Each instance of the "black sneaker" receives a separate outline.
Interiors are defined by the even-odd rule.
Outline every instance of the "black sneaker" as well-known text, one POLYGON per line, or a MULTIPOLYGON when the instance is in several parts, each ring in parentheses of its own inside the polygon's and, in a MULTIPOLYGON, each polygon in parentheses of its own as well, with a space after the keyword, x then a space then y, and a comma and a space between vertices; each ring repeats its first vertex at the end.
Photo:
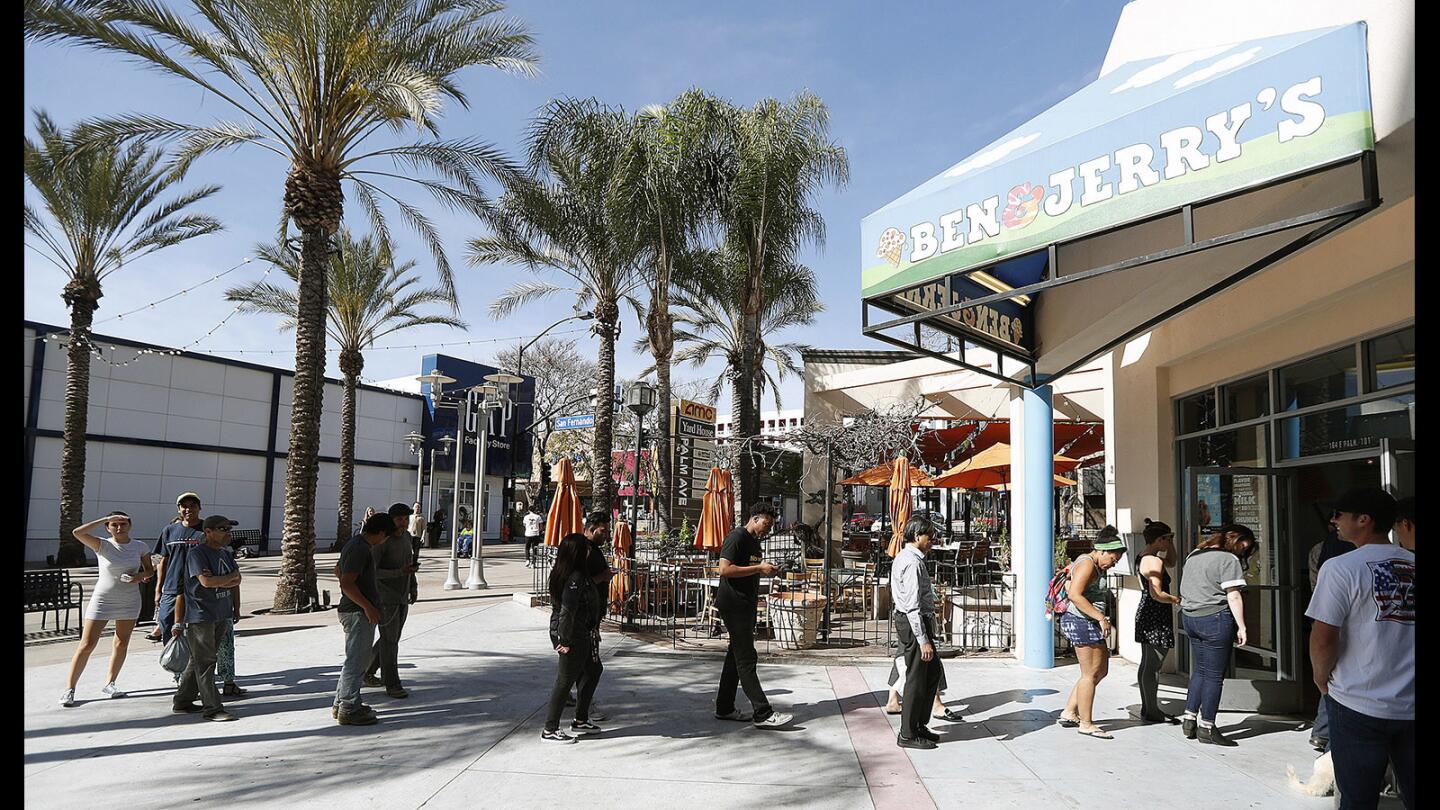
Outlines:
POLYGON ((1182 721, 1182 732, 1185 738, 1193 740, 1197 738, 1197 720, 1190 718, 1184 718, 1182 721))
POLYGON ((1239 744, 1223 736, 1218 726, 1212 726, 1199 728, 1196 740, 1203 744, 1210 744, 1227 747, 1235 747, 1239 744))
POLYGON ((193 702, 186 704, 172 704, 172 712, 177 714, 198 713, 204 710, 202 706, 193 702))
POLYGON ((936 742, 924 737, 918 737, 908 738, 903 736, 897 735, 897 746, 904 748, 926 750, 934 749, 938 746, 936 742))
POLYGON ((582 734, 599 733, 604 729, 590 721, 582 721, 576 720, 571 723, 570 730, 573 734, 582 734))
POLYGON ((915 730, 915 736, 921 738, 930 740, 934 742, 939 742, 939 735, 927 728, 923 727, 915 730))
POLYGON ((1316 751, 1324 753, 1328 749, 1329 743, 1328 738, 1320 737, 1312 737, 1309 739, 1309 743, 1316 751))
POLYGON ((724 714, 717 712, 714 715, 716 719, 727 720, 741 722, 750 722, 752 719, 752 715, 741 711, 737 709, 733 709, 724 714))
POLYGON ((562 731, 550 731, 542 730, 541 739, 545 741, 562 744, 572 744, 576 742, 576 738, 562 731))

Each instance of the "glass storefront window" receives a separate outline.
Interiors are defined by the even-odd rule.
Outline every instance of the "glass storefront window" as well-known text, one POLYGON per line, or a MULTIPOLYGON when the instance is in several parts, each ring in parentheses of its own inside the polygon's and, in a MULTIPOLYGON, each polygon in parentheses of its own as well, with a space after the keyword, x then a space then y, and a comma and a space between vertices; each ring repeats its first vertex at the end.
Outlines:
POLYGON ((1293 410, 1355 396, 1359 393, 1355 347, 1351 345, 1283 368, 1279 370, 1280 410, 1293 410))
POLYGON ((1225 418, 1227 423, 1243 422, 1270 414, 1268 375, 1262 374, 1221 387, 1225 405, 1225 418))
POLYGON ((1201 466, 1221 467, 1240 466, 1246 467, 1265 466, 1268 462, 1267 444, 1265 439, 1266 428, 1264 424, 1187 439, 1180 441, 1182 467, 1201 466))
POLYGON ((1414 340, 1415 336, 1413 328, 1371 340, 1367 345, 1367 356, 1369 360, 1369 382, 1372 390, 1379 390, 1413 382, 1415 378, 1414 369, 1415 357, 1414 340))
POLYGON ((1407 394, 1281 420, 1279 427, 1281 434, 1282 458, 1287 459, 1377 447, 1381 438, 1413 439, 1415 394, 1407 394))
POLYGON ((1190 433, 1217 427, 1218 423, 1216 416, 1216 401, 1213 389, 1210 389, 1179 400, 1179 424, 1181 433, 1190 433))

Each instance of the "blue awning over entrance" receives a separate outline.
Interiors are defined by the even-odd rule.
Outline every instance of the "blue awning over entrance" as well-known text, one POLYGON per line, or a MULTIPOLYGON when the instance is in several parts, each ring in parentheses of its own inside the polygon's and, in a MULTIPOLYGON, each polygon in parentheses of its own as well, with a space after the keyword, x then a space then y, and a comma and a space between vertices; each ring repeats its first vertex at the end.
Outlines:
MULTIPOLYGON (((1235 198, 1238 192, 1265 187, 1374 154, 1363 22, 1169 55, 1125 64, 862 220, 862 291, 867 305, 902 316, 905 321, 866 322, 866 334, 896 342, 882 333, 889 326, 918 324, 1009 354, 1029 366, 1057 343, 1034 318, 1038 295, 1074 270, 1119 269, 1101 261, 1056 268, 1056 249, 1175 213, 1173 240, 1139 239, 1132 254, 1103 251, 1114 265, 1159 261, 1244 239, 1277 235, 1259 256, 1270 255, 1286 229, 1291 242, 1310 237, 1329 219, 1362 213, 1376 202, 1368 192, 1358 208, 1314 207, 1197 235, 1193 210, 1235 198), (1251 233, 1255 224, 1285 225, 1251 233), (1331 216, 1297 221, 1322 210, 1331 216), (965 305, 986 298, 982 307, 965 305)), ((1259 259, 1238 254, 1237 271, 1259 259)), ((927 343, 917 331, 913 344, 927 343)))

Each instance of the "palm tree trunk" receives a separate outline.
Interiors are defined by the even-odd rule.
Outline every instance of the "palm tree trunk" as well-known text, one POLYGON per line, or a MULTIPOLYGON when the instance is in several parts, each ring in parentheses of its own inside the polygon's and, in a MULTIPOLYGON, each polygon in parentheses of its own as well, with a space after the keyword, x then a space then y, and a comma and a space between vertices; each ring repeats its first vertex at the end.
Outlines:
POLYGON ((61 567, 85 566, 84 546, 71 534, 83 521, 90 373, 90 330, 100 294, 98 284, 73 281, 65 287, 64 297, 71 309, 70 339, 68 343, 63 447, 60 476, 60 506, 59 541, 55 563, 61 567))
MULTIPOLYGON (((759 261, 751 260, 742 305, 741 355, 739 409, 737 413, 738 436, 743 440, 755 437, 759 432, 759 418, 754 395, 760 370, 758 354, 759 339, 759 321, 761 305, 760 280, 761 265, 759 261)), ((741 503, 747 508, 758 499, 758 473, 747 449, 741 453, 739 463, 741 503)))
POLYGON ((601 304, 596 306, 597 320, 601 328, 601 338, 598 362, 597 397, 593 451, 594 467, 592 478, 592 509, 610 514, 613 499, 612 464, 613 436, 613 407, 612 403, 615 378, 615 326, 618 319, 618 306, 613 302, 607 302, 608 306, 601 304))
POLYGON ((363 370, 363 355, 351 347, 341 352, 339 363, 344 385, 341 419, 341 442, 336 540, 337 546, 350 538, 353 524, 354 457, 356 422, 356 401, 358 380, 363 370))
POLYGON ((658 478, 654 495, 660 531, 668 534, 671 522, 670 516, 671 494, 673 489, 670 424, 669 414, 672 396, 671 363, 673 352, 673 324, 665 298, 668 294, 668 289, 652 306, 657 308, 651 317, 651 328, 650 341, 654 358, 657 383, 658 428, 655 438, 655 451, 658 457, 658 478))
POLYGON ((322 417, 326 336, 325 327, 327 294, 326 283, 328 256, 330 250, 329 231, 323 226, 302 226, 301 268, 298 283, 298 315, 296 330, 296 358, 286 472, 286 482, 281 565, 273 607, 275 613, 294 613, 304 596, 315 596, 315 507, 319 460, 319 428, 322 417))

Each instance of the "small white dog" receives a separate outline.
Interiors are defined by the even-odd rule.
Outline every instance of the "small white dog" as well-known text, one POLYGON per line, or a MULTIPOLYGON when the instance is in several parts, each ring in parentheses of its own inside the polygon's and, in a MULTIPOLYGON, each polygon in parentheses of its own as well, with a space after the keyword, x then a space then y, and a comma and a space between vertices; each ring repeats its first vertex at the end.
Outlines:
POLYGON ((1306 795, 1313 796, 1330 796, 1334 793, 1335 780, 1333 764, 1331 757, 1331 753, 1327 751, 1314 761, 1312 774, 1307 782, 1302 783, 1299 779, 1293 766, 1287 765, 1287 773, 1292 787, 1306 795))

